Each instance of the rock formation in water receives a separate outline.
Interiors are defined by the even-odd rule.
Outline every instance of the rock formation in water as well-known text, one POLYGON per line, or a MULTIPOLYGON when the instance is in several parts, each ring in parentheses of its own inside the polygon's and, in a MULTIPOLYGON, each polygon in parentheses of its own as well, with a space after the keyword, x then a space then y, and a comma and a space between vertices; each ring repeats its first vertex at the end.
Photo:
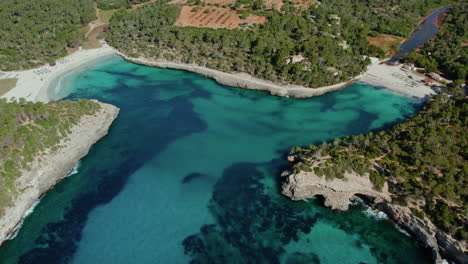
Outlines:
POLYGON ((0 219, 0 245, 19 228, 27 211, 30 210, 42 195, 49 190, 69 173, 77 163, 81 159, 88 153, 93 144, 106 135, 112 123, 118 115, 119 111, 117 107, 111 105, 98 102, 100 106, 100 110, 94 115, 86 115, 82 116, 78 124, 71 127, 71 133, 60 141, 58 147, 53 151, 49 149, 44 154, 35 157, 34 161, 31 162, 29 171, 23 170, 21 175, 15 182, 15 186, 17 190, 21 190, 13 199, 10 206, 5 208, 4 215, 0 219))
POLYGON ((371 182, 368 174, 361 176, 354 173, 346 173, 344 179, 321 177, 316 174, 313 169, 327 159, 323 157, 312 161, 307 157, 296 154, 288 156, 288 161, 295 163, 308 160, 312 171, 284 171, 281 175, 283 179, 282 190, 282 194, 296 201, 309 199, 315 196, 324 196, 324 205, 335 210, 347 210, 356 195, 366 198, 371 206, 386 213, 391 219, 411 234, 421 243, 425 246, 431 249, 432 255, 436 263, 442 263, 442 256, 451 258, 462 263, 468 263, 468 259, 466 255, 466 245, 456 240, 450 235, 436 227, 429 219, 420 219, 409 208, 391 203, 392 199, 389 192, 387 182, 380 191, 375 190, 371 182))

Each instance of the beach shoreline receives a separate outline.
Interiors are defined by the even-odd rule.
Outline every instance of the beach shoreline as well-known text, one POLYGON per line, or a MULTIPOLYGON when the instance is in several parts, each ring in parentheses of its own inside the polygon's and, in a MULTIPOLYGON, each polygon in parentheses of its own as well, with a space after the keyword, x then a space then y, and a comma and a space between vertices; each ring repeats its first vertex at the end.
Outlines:
POLYGON ((389 90, 414 99, 427 99, 436 93, 421 82, 424 78, 411 72, 402 70, 399 66, 376 62, 368 66, 366 71, 348 81, 324 87, 312 88, 296 85, 282 85, 254 77, 246 73, 228 73, 208 68, 199 65, 141 58, 133 58, 117 50, 103 42, 100 48, 85 50, 79 50, 74 53, 59 60, 55 66, 46 65, 39 68, 23 71, 14 71, 1 75, 0 78, 18 78, 16 86, 1 97, 6 98, 24 98, 29 101, 49 102, 58 99, 53 96, 56 92, 51 90, 56 86, 57 80, 65 75, 97 60, 114 55, 118 55, 128 62, 153 67, 182 70, 195 73, 213 79, 218 83, 227 86, 252 90, 265 91, 275 96, 299 98, 309 98, 344 89, 355 82, 361 83, 389 90))
POLYGON ((344 89, 348 86, 356 82, 365 84, 392 91, 404 96, 416 99, 423 100, 431 97, 436 92, 421 82, 424 78, 409 71, 402 70, 400 66, 388 65, 383 62, 376 62, 368 66, 368 70, 348 81, 328 86, 316 88, 311 88, 295 85, 282 85, 276 84, 270 81, 259 79, 245 73, 228 73, 204 67, 194 64, 187 64, 167 61, 146 59, 147 58, 132 58, 116 50, 117 54, 127 61, 133 63, 152 67, 176 69, 195 73, 210 78, 223 85, 252 90, 266 91, 272 95, 285 97, 302 98, 307 98, 317 96, 344 89))
POLYGON ((348 81, 328 86, 316 88, 312 88, 296 85, 282 85, 269 81, 257 78, 254 77, 246 73, 228 73, 194 64, 188 64, 168 61, 145 59, 147 58, 132 58, 118 51, 116 51, 119 56, 132 63, 153 67, 182 70, 195 73, 214 80, 218 83, 227 86, 241 88, 251 90, 265 91, 275 96, 301 98, 305 98, 323 95, 324 94, 330 92, 341 90, 358 80, 363 75, 360 75, 348 81))
POLYGON ((45 65, 41 67, 23 71, 14 71, 6 72, 2 75, 0 75, 0 79, 13 78, 17 78, 18 80, 15 87, 0 97, 5 98, 23 98, 29 101, 44 102, 48 102, 53 100, 56 98, 51 98, 49 91, 56 80, 68 73, 76 70, 85 65, 106 57, 111 56, 116 54, 113 48, 105 44, 103 44, 100 48, 84 50, 80 49, 72 54, 58 60, 55 66, 45 65))

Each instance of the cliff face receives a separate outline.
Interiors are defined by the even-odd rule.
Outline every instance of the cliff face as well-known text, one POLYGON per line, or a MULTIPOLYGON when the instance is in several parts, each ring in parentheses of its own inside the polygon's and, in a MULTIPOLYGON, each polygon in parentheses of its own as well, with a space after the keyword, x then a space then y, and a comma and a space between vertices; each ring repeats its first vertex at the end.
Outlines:
MULTIPOLYGON (((437 264, 442 263, 442 256, 455 260, 459 263, 468 263, 468 258, 465 253, 466 251, 466 245, 461 243, 443 231, 439 229, 427 218, 423 220, 415 216, 409 208, 397 205, 391 204, 391 199, 386 182, 382 191, 374 190, 373 185, 370 181, 368 175, 360 176, 350 173, 345 174, 345 179, 329 179, 317 175, 313 172, 308 172, 302 171, 295 173, 285 170, 282 174, 282 194, 296 201, 309 199, 317 195, 322 195, 325 199, 325 206, 329 207, 335 210, 347 210, 355 195, 362 195, 366 197, 371 206, 380 210, 387 214, 392 220, 408 231, 423 245, 431 249, 433 258, 437 264)), ((287 159, 292 162, 298 159, 307 159, 301 157, 291 156, 287 159)), ((311 165, 312 169, 316 164, 311 165)))
POLYGON ((384 201, 385 202, 373 203, 374 207, 384 212, 395 222, 407 230, 423 245, 431 249, 433 257, 436 263, 442 263, 442 259, 441 255, 447 258, 453 259, 457 261, 457 263, 468 263, 468 258, 465 253, 466 249, 466 245, 464 245, 443 231, 439 229, 427 218, 423 220, 414 215, 409 208, 397 205, 384 201))
POLYGON ((40 197, 68 174, 80 159, 84 157, 89 151, 93 144, 106 135, 112 123, 118 115, 120 109, 108 104, 100 103, 101 109, 93 116, 87 115, 82 117, 79 123, 72 128, 72 133, 61 141, 59 149, 53 152, 50 151, 36 158, 30 165, 31 169, 23 172, 15 183, 18 190, 24 190, 15 196, 12 202, 13 206, 6 208, 4 217, 0 218, 0 245, 4 242, 10 233, 14 232, 17 227, 21 223, 26 212, 40 197))
POLYGON ((329 207, 335 210, 348 210, 355 194, 360 194, 369 197, 377 198, 379 201, 386 200, 391 200, 387 190, 387 186, 385 185, 382 192, 376 191, 372 188, 372 184, 369 179, 368 175, 360 176, 350 173, 345 173, 345 179, 328 179, 317 175, 313 172, 306 172, 302 171, 297 173, 292 173, 286 170, 282 175, 285 179, 282 189, 282 193, 294 200, 305 200, 320 194, 325 198, 325 206, 329 207))

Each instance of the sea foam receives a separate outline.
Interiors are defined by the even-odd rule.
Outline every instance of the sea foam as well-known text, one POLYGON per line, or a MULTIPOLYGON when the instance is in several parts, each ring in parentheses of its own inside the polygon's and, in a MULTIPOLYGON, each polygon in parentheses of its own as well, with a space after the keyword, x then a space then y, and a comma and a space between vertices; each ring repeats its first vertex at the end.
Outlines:
POLYGON ((30 215, 31 215, 36 207, 40 202, 40 199, 38 199, 25 213, 21 220, 15 228, 5 239, 6 240, 13 240, 18 235, 19 231, 23 224, 25 219, 30 215))
POLYGON ((373 218, 377 220, 384 220, 388 219, 388 216, 383 212, 377 210, 373 210, 371 207, 367 207, 363 212, 365 212, 363 213, 369 217, 373 218))
POLYGON ((78 170, 80 166, 80 160, 72 169, 65 177, 66 178, 76 174, 80 171, 78 170))

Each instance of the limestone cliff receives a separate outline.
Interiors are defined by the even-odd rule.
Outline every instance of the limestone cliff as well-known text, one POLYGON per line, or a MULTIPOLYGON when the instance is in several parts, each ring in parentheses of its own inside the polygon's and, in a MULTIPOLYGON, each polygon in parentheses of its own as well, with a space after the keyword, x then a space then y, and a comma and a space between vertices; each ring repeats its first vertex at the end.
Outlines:
POLYGON ((88 115, 83 116, 78 124, 72 127, 72 132, 66 137, 62 139, 57 150, 53 151, 48 151, 44 154, 39 156, 32 162, 28 171, 23 171, 22 175, 16 180, 15 184, 18 190, 23 190, 14 197, 12 202, 12 206, 6 208, 4 216, 0 218, 0 245, 4 242, 12 232, 18 228, 22 221, 26 212, 30 209, 39 198, 68 174, 81 158, 83 158, 89 151, 93 144, 106 135, 112 123, 118 115, 119 109, 109 104, 99 103, 101 108, 94 116, 88 115))
MULTIPOLYGON (((296 201, 309 199, 317 195, 325 197, 325 206, 338 210, 347 210, 355 195, 364 196, 371 206, 386 213, 391 219, 411 234, 422 244, 431 249, 435 263, 439 264, 443 261, 442 257, 452 259, 460 263, 468 263, 468 259, 466 255, 466 245, 461 243, 445 232, 439 229, 427 218, 421 219, 413 214, 410 208, 397 205, 391 203, 392 199, 386 183, 380 192, 374 189, 368 175, 359 176, 355 173, 346 173, 344 179, 328 179, 325 177, 321 177, 314 173, 313 168, 321 163, 325 159, 323 157, 312 162, 310 166, 312 171, 284 171, 282 174, 282 194, 296 201)), ((294 155, 288 157, 289 162, 297 162, 307 158, 294 155)))

